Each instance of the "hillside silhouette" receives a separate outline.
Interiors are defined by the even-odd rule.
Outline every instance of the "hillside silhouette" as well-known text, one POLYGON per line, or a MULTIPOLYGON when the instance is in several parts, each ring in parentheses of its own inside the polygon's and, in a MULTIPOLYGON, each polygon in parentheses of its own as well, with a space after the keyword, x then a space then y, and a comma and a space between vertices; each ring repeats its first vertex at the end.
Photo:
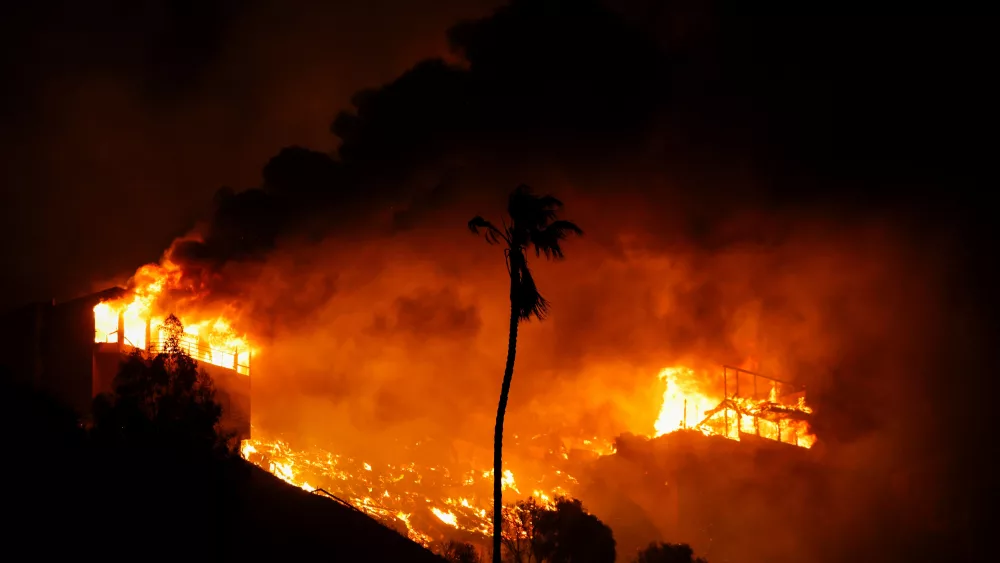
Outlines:
MULTIPOLYGON (((295 559, 435 562, 441 560, 429 551, 353 509, 291 486, 234 455, 207 450, 195 440, 179 441, 175 430, 168 441, 137 439, 133 433, 128 441, 84 430, 76 414, 35 390, 14 382, 4 373, 0 381, 0 421, 11 433, 0 454, 0 462, 9 470, 2 496, 5 508, 19 517, 9 520, 0 534, 8 550, 38 559, 98 558, 107 561, 210 560, 214 561, 295 559)), ((134 375, 142 360, 131 357, 124 365, 123 373, 134 375)), ((197 428, 198 418, 173 417, 174 431, 180 423, 197 428)), ((125 401, 118 399, 116 423, 121 423, 125 401)), ((148 361, 146 375, 156 372, 156 360, 148 361)))

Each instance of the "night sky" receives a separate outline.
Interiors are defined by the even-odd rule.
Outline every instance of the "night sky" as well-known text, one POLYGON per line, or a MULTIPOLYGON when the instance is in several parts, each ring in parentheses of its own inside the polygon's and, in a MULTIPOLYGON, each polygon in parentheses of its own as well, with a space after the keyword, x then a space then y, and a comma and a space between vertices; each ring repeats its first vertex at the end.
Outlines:
POLYGON ((357 89, 386 82, 420 59, 448 53, 444 30, 460 18, 488 14, 492 2, 436 2, 432 11, 404 2, 380 1, 358 4, 321 2, 215 1, 125 3, 101 0, 84 4, 46 0, 8 6, 2 19, 3 48, 0 63, 5 84, 0 111, 2 150, 3 222, 13 235, 2 242, 2 262, 18 275, 4 276, 0 301, 4 309, 32 300, 63 299, 89 290, 94 282, 122 282, 139 264, 156 260, 171 241, 210 213, 213 193, 222 186, 249 187, 259 184, 262 165, 284 145, 298 144, 329 151, 337 145, 328 125, 357 89))
MULTIPOLYGON (((261 185, 261 167, 283 146, 298 145, 321 151, 333 151, 342 141, 329 127, 359 89, 383 85, 420 60, 438 55, 458 59, 444 32, 458 20, 487 15, 497 2, 436 2, 433 11, 387 0, 351 7, 325 2, 150 1, 132 4, 102 0, 85 4, 50 1, 17 4, 3 18, 2 184, 4 189, 3 222, 11 236, 4 237, 2 303, 5 308, 34 299, 64 298, 127 275, 137 263, 155 260, 170 241, 209 215, 214 191, 224 186, 242 189, 261 185)), ((690 151, 679 163, 700 179, 723 168, 751 170, 757 185, 740 191, 741 204, 785 205, 807 198, 826 199, 852 212, 873 206, 931 210, 930 221, 954 220, 954 211, 984 201, 973 163, 985 152, 973 139, 986 131, 976 105, 983 98, 980 58, 983 41, 971 24, 935 12, 789 8, 752 12, 726 2, 650 2, 623 0, 610 3, 657 48, 659 60, 610 60, 597 53, 624 56, 630 47, 591 38, 590 50, 548 28, 531 43, 518 41, 494 54, 518 65, 506 86, 540 100, 510 100, 541 112, 549 102, 564 115, 510 125, 509 135, 559 132, 596 152, 606 148, 585 140, 606 126, 613 135, 668 111, 679 151, 690 151), (533 69, 524 64, 536 49, 551 49, 553 58, 533 69), (578 103, 555 103, 551 96, 572 96, 578 103), (592 101, 623 104, 617 108, 587 106, 592 101), (609 90, 569 93, 576 86, 609 90)), ((432 121, 401 124, 393 131, 372 123, 360 142, 368 152, 422 144, 402 137, 404 126, 422 127, 424 135, 447 135, 432 121)), ((393 149, 361 157, 399 167, 400 154, 393 149)), ((493 125, 479 123, 485 137, 493 125)))

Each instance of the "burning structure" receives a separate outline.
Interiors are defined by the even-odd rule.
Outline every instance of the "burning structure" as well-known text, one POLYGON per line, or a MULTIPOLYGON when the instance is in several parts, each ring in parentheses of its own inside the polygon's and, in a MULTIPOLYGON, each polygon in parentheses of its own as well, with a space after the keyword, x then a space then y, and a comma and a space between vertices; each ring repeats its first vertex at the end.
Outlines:
MULTIPOLYGON (((150 284, 142 281, 155 270, 162 275, 168 270, 148 265, 137 274, 138 283, 129 289, 116 287, 61 303, 36 303, 12 312, 3 320, 4 360, 15 378, 45 391, 85 417, 89 415, 93 398, 100 394, 112 391, 114 378, 125 355, 136 353, 154 355, 164 350, 164 315, 158 313, 156 298, 163 289, 166 278, 162 276, 150 284)), ((250 436, 250 368, 251 350, 241 339, 232 337, 232 330, 221 320, 186 323, 179 344, 212 377, 216 388, 216 397, 223 409, 221 426, 242 439, 250 436)))
MULTIPOLYGON (((95 394, 109 391, 122 356, 135 351, 153 355, 162 348, 164 315, 176 310, 184 328, 181 345, 214 379, 224 411, 224 425, 243 437, 242 454, 247 460, 302 489, 330 494, 424 545, 455 538, 479 543, 491 533, 490 509, 492 474, 488 457, 475 450, 442 457, 440 451, 455 448, 454 436, 429 437, 411 444, 401 443, 376 460, 342 449, 336 442, 312 443, 256 420, 251 436, 250 416, 251 362, 255 355, 267 357, 267 350, 249 346, 248 337, 236 334, 233 314, 217 307, 191 288, 179 266, 167 259, 160 264, 143 266, 133 276, 128 289, 115 288, 63 303, 38 304, 18 311, 19 318, 6 321, 7 358, 18 359, 17 372, 85 415, 95 394)), ((743 368, 726 365, 719 368, 666 367, 647 376, 660 395, 654 416, 624 434, 579 436, 548 429, 529 437, 514 433, 505 439, 505 471, 502 478, 507 503, 531 496, 546 505, 563 495, 580 498, 614 529, 625 550, 657 538, 689 542, 705 554, 712 548, 711 530, 727 519, 726 514, 704 510, 703 498, 734 485, 724 476, 698 468, 723 459, 723 464, 752 465, 758 453, 800 460, 816 441, 809 426, 811 412, 803 387, 743 368)))

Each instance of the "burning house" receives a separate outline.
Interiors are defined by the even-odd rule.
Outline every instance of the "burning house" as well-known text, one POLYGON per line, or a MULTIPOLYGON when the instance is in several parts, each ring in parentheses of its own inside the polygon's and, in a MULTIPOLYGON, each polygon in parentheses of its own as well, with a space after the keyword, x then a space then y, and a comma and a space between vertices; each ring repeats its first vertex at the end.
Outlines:
MULTIPOLYGON (((149 305, 139 297, 143 293, 116 287, 64 302, 35 303, 11 312, 2 320, 3 364, 15 379, 43 390, 85 417, 89 415, 93 398, 112 389, 114 378, 124 357, 134 352, 154 355, 163 349, 163 318, 151 315, 149 305)), ((250 437, 250 349, 207 337, 199 331, 200 325, 194 324, 185 328, 180 340, 180 347, 199 362, 199 367, 211 375, 216 387, 216 396, 223 409, 222 427, 242 438, 250 437)))

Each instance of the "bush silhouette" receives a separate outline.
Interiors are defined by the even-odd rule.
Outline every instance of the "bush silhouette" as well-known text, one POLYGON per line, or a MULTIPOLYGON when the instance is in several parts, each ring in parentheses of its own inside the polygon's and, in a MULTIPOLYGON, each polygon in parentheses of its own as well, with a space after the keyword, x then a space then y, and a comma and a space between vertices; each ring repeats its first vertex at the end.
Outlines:
POLYGON ((635 560, 636 563, 708 563, 706 560, 695 556, 692 548, 686 544, 652 543, 645 549, 640 551, 635 560))
POLYGON ((616 546, 611 529, 595 516, 586 512, 579 500, 561 498, 557 500, 555 510, 547 510, 540 513, 535 528, 535 541, 534 550, 538 560, 553 563, 614 563, 616 556, 616 546))
POLYGON ((533 497, 504 507, 502 536, 503 560, 512 563, 536 563, 538 560, 534 552, 535 536, 535 527, 539 516, 546 508, 537 503, 533 497))
POLYGON ((502 538, 504 548, 503 559, 511 563, 614 563, 616 556, 616 546, 611 529, 595 516, 586 512, 579 500, 558 497, 553 508, 547 508, 539 504, 532 498, 504 508, 505 522, 502 538))
POLYGON ((438 548, 437 553, 445 560, 451 563, 482 563, 482 558, 474 545, 467 543, 455 541, 448 541, 438 548))
POLYGON ((151 358, 144 357, 141 352, 135 352, 124 362, 113 383, 113 393, 100 395, 95 399, 93 411, 94 421, 92 436, 97 444, 110 447, 133 449, 182 450, 188 453, 214 453, 223 450, 224 439, 217 430, 221 414, 221 407, 215 400, 215 390, 211 378, 203 371, 199 371, 197 362, 180 348, 179 339, 183 329, 176 317, 171 315, 165 323, 168 333, 163 353, 151 358))

